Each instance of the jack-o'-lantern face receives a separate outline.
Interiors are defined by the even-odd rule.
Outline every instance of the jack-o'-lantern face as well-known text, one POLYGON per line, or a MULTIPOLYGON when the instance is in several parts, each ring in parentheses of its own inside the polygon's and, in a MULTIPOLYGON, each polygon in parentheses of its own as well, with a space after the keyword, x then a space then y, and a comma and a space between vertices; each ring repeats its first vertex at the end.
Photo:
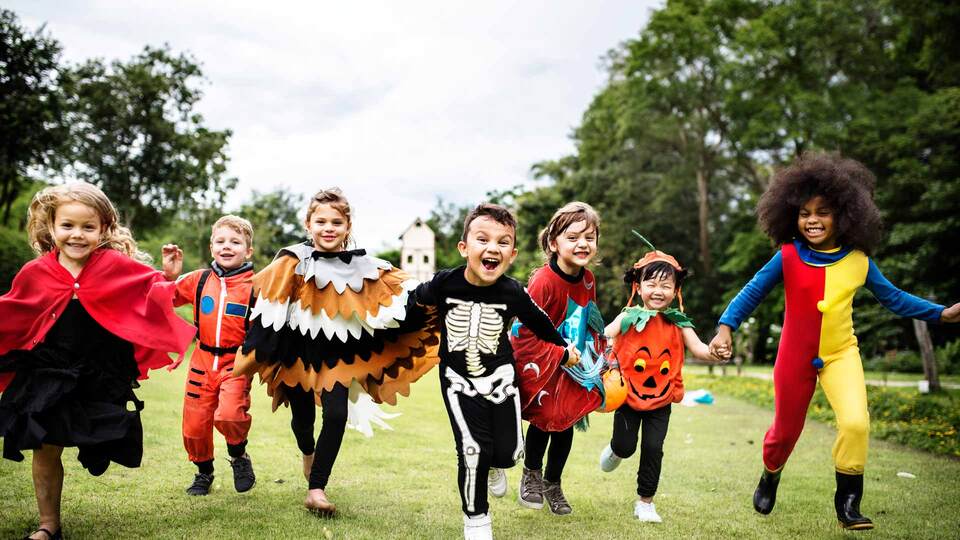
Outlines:
POLYGON ((682 335, 678 327, 668 321, 662 316, 657 316, 650 319, 642 331, 638 332, 632 327, 618 339, 614 351, 619 361, 622 375, 628 386, 628 401, 637 409, 642 410, 672 398, 673 380, 683 361, 682 335))

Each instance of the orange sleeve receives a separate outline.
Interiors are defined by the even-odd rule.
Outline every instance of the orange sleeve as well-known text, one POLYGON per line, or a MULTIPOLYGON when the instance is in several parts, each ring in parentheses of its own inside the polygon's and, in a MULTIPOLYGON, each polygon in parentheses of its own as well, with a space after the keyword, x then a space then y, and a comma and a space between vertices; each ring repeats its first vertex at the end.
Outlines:
POLYGON ((174 306, 177 307, 186 304, 193 304, 195 300, 196 289, 202 270, 198 270, 182 275, 177 279, 176 284, 174 298, 174 306))

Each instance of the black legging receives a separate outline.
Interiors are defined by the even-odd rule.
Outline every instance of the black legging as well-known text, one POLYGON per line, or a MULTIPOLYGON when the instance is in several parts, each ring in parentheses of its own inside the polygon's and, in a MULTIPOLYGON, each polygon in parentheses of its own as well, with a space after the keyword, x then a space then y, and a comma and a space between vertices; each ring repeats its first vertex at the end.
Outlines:
POLYGON ((300 386, 294 387, 284 386, 283 390, 288 399, 292 414, 291 427, 300 450, 304 455, 315 454, 309 480, 309 489, 325 489, 344 436, 347 419, 347 411, 348 389, 337 383, 331 391, 323 391, 320 395, 322 410, 322 425, 319 437, 314 441, 314 425, 316 417, 315 392, 303 390, 300 386))
POLYGON ((636 450, 639 435, 641 451, 637 476, 638 482, 637 494, 642 497, 653 497, 657 490, 662 466, 663 446, 669 423, 671 405, 648 411, 635 411, 627 404, 623 404, 614 414, 614 424, 611 442, 611 448, 616 456, 628 459, 636 450))
POLYGON ((530 424, 526 436, 524 466, 530 470, 540 470, 543 465, 543 459, 549 443, 549 452, 547 456, 547 465, 544 474, 544 479, 551 482, 559 482, 566 462, 571 450, 574 432, 573 426, 561 432, 546 432, 530 424))

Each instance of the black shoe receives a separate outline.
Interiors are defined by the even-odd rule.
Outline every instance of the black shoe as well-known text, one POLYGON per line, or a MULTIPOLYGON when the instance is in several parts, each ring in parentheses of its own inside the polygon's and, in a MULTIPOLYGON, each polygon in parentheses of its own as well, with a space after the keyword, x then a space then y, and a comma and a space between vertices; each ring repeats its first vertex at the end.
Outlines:
POLYGON ((186 490, 186 494, 193 496, 204 496, 209 494, 214 477, 214 475, 212 474, 197 473, 193 482, 186 490))
POLYGON ((44 540, 62 540, 62 528, 57 530, 55 533, 51 533, 48 529, 44 528, 40 528, 23 538, 23 540, 32 540, 31 536, 39 532, 45 534, 44 540))
POLYGON ((781 473, 782 471, 770 472, 765 467, 753 497, 753 504, 756 511, 765 515, 770 513, 775 505, 776 495, 781 473))
POLYGON ((852 475, 836 472, 836 478, 837 488, 835 496, 835 506, 839 523, 842 528, 849 530, 866 530, 874 528, 872 521, 860 513, 859 506, 863 491, 863 475, 852 475))
POLYGON ((254 487, 256 479, 253 469, 251 459, 246 453, 241 456, 231 460, 231 466, 233 469, 234 485, 237 492, 242 493, 248 491, 254 487))

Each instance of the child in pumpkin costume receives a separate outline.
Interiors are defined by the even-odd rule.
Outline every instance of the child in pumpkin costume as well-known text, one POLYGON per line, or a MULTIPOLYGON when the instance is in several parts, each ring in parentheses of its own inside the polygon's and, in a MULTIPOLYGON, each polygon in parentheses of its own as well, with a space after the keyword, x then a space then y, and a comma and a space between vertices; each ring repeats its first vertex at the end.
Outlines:
MULTIPOLYGON (((253 229, 248 220, 229 214, 217 220, 211 228, 210 248, 213 261, 209 268, 197 270, 181 276, 177 281, 174 305, 194 304, 194 323, 197 328, 197 343, 191 356, 184 394, 182 427, 184 447, 190 460, 198 469, 193 482, 186 490, 187 495, 200 496, 209 494, 214 478, 214 428, 224 436, 233 473, 235 491, 247 492, 256 484, 251 458, 245 451, 252 418, 249 414, 251 377, 233 377, 236 353, 246 334, 254 265, 247 260, 252 256, 253 229)), ((164 271, 175 275, 182 270, 182 257, 164 267, 164 271)))
POLYGON ((251 310, 250 325, 234 371, 238 375, 258 374, 273 399, 273 408, 288 402, 292 412, 291 428, 303 457, 303 472, 308 480, 308 492, 304 504, 308 510, 331 515, 337 507, 328 499, 325 489, 341 445, 348 420, 348 403, 362 390, 376 402, 396 403, 396 394, 409 395, 409 386, 437 363, 438 331, 432 311, 412 308, 412 291, 418 282, 384 260, 368 256, 363 249, 347 250, 352 226, 350 205, 339 189, 334 188, 318 192, 309 203, 304 224, 312 240, 282 249, 272 263, 252 278, 256 304, 251 310), (317 404, 321 406, 323 423, 318 439, 313 438, 317 404))
POLYGON ((852 320, 853 296, 858 288, 865 285, 886 308, 901 316, 936 322, 960 322, 960 303, 946 308, 898 290, 883 275, 868 255, 879 241, 880 213, 873 200, 874 176, 860 163, 834 155, 808 154, 786 169, 779 170, 757 206, 758 219, 762 228, 781 248, 732 301, 723 314, 710 348, 731 347, 731 335, 779 281, 784 283, 785 310, 783 327, 774 371, 775 419, 764 437, 763 454, 764 467, 753 501, 756 512, 767 514, 773 510, 781 472, 802 431, 807 409, 818 380, 837 416, 838 434, 833 450, 836 473, 835 509, 840 526, 850 530, 873 529, 873 522, 859 512, 869 433, 869 417, 863 371, 852 320))
POLYGON ((652 501, 658 487, 663 453, 662 449, 668 426, 672 403, 680 403, 684 394, 682 371, 685 349, 696 358, 706 361, 719 361, 722 356, 729 356, 729 351, 723 351, 714 356, 696 334, 692 320, 683 313, 680 290, 687 273, 673 257, 661 251, 654 250, 648 253, 626 272, 624 279, 631 287, 631 296, 627 306, 606 329, 606 336, 613 340, 613 358, 618 364, 627 388, 627 400, 614 414, 614 427, 611 441, 600 455, 600 468, 607 473, 614 470, 622 459, 629 457, 635 452, 640 434, 641 452, 638 473, 637 499, 634 505, 634 515, 638 520, 646 522, 662 522, 652 501), (631 306, 632 300, 639 291, 643 306, 631 306), (680 299, 680 310, 670 307, 675 296, 680 299))

